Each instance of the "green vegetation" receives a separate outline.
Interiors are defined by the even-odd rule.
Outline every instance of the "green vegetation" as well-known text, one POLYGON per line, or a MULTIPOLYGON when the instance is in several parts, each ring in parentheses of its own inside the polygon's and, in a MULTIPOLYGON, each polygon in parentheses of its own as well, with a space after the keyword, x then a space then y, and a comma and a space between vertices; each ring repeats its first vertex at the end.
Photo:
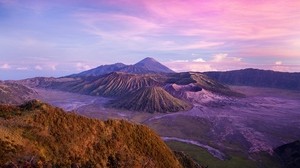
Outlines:
POLYGON ((182 167, 181 165, 167 145, 151 130, 145 126, 132 124, 122 120, 109 120, 104 122, 94 119, 87 118, 70 113, 66 113, 62 110, 40 102, 35 100, 18 107, 8 106, 0 106, 0 165, 12 166, 14 165, 23 166, 27 165, 39 167, 44 166, 69 167, 73 166, 86 167, 168 167, 182 167), (12 115, 7 115, 10 111, 12 115))
POLYGON ((279 163, 273 160, 268 155, 260 153, 255 155, 254 158, 258 161, 251 160, 241 154, 233 152, 229 153, 230 157, 228 160, 224 160, 224 161, 218 159, 214 157, 210 154, 204 149, 201 148, 194 145, 184 143, 175 141, 170 141, 166 144, 172 149, 178 151, 182 151, 189 155, 197 162, 205 167, 206 165, 210 168, 242 168, 240 167, 247 168, 266 167, 270 167, 274 168, 279 167, 279 163))

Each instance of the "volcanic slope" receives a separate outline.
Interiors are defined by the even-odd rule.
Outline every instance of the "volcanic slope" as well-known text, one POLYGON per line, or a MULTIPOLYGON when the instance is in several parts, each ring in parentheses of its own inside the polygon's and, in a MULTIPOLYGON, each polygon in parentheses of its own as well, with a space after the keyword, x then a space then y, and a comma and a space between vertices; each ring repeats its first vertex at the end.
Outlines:
POLYGON ((152 131, 148 127, 141 125, 137 125, 121 120, 114 120, 102 121, 87 118, 70 113, 67 113, 62 110, 36 100, 34 100, 19 106, 0 105, 0 165, 10 167, 34 166, 45 167, 129 167, 160 167, 181 168, 181 165, 167 145, 152 131))
POLYGON ((140 67, 148 70, 149 71, 161 73, 174 73, 174 71, 173 71, 167 67, 163 65, 153 58, 148 57, 135 64, 133 65, 136 67, 140 67))
POLYGON ((129 110, 136 111, 143 111, 152 113, 157 112, 165 113, 168 112, 174 112, 188 110, 192 106, 187 103, 181 100, 176 98, 171 95, 161 87, 144 87, 127 95, 118 99, 112 101, 109 105, 111 107, 129 110))
POLYGON ((165 80, 163 76, 152 74, 143 74, 145 75, 139 74, 131 74, 119 72, 114 72, 107 75, 91 80, 86 80, 81 83, 74 85, 71 87, 65 88, 72 92, 74 92, 86 94, 90 95, 115 97, 124 95, 135 90, 137 90, 143 87, 152 86, 160 86, 162 85, 164 80, 165 80))
POLYGON ((0 104, 17 104, 24 103, 24 100, 28 100, 27 101, 32 98, 32 96, 36 94, 37 93, 33 90, 21 84, 14 83, 10 82, 4 82, 0 81, 0 104))
MULTIPOLYGON (((188 86, 189 85, 194 87, 188 87, 190 88, 186 91, 191 91, 195 92, 202 91, 202 89, 209 91, 215 94, 226 96, 239 96, 237 97, 243 96, 243 95, 232 90, 228 87, 210 78, 204 74, 203 73, 193 72, 184 72, 180 73, 168 74, 166 83, 169 85, 166 85, 166 89, 172 93, 175 91, 172 85, 173 84, 179 85, 184 88, 184 86, 188 86)), ((183 92, 186 90, 183 90, 179 92, 183 92)), ((180 93, 176 93, 174 94, 178 94, 180 93)))

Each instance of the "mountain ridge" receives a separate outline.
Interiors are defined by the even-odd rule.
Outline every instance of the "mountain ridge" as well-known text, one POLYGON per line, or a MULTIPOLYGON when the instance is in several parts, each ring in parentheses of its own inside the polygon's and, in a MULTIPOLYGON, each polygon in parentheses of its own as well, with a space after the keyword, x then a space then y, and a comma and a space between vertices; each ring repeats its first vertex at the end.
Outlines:
POLYGON ((258 87, 262 87, 275 88, 293 90, 300 90, 300 73, 296 72, 292 73, 286 72, 281 72, 269 70, 264 70, 249 68, 245 69, 229 71, 223 71, 225 72, 220 71, 204 72, 204 74, 205 74, 211 78, 219 82, 231 85, 251 86, 258 87))
POLYGON ((153 58, 149 57, 147 57, 133 65, 126 65, 122 63, 118 63, 106 65, 102 65, 92 69, 84 71, 79 73, 66 76, 67 77, 82 77, 95 76, 99 76, 111 73, 112 72, 123 72, 135 74, 164 73, 175 73, 172 70, 160 63, 153 58))

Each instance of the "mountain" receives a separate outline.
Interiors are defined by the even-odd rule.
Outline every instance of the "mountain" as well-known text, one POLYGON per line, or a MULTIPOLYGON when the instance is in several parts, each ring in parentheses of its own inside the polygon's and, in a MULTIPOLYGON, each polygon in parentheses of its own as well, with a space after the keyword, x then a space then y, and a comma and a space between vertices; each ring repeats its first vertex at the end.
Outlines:
POLYGON ((21 84, 19 84, 12 82, 4 82, 0 81, 0 104, 20 104, 27 100, 27 101, 33 97, 36 93, 35 91, 21 84))
POLYGON ((80 73, 67 76, 68 77, 80 77, 95 76, 99 76, 113 72, 119 71, 123 68, 128 66, 122 63, 114 63, 116 64, 106 65, 102 65, 92 69, 85 71, 84 71, 80 73))
POLYGON ((71 92, 89 95, 98 96, 110 97, 114 99, 108 106, 114 108, 118 108, 137 111, 154 112, 168 112, 183 111, 189 109, 189 106, 185 102, 195 103, 209 105, 214 102, 229 97, 240 97, 244 95, 233 91, 226 86, 221 84, 201 73, 189 72, 164 74, 166 73, 146 74, 133 74, 121 72, 112 72, 112 73, 100 76, 94 76, 78 78, 58 78, 54 79, 46 78, 38 78, 23 80, 22 83, 27 85, 41 88, 54 89, 71 92), (152 90, 148 88, 157 88, 152 90), (161 100, 162 96, 165 100, 161 100), (147 101, 150 97, 151 101, 147 101), (164 95, 159 97, 159 94, 164 95), (138 98, 139 103, 136 102, 138 98), (159 104, 160 101, 164 103, 159 104))
POLYGON ((168 112, 174 112, 187 110, 191 108, 191 105, 181 100, 174 97, 164 90, 163 88, 159 87, 144 87, 127 95, 118 99, 112 101, 109 105, 111 107, 129 110, 136 111, 143 111, 152 113, 157 112, 165 113, 168 112))
MULTIPOLYGON (((168 80, 165 82, 167 83, 166 88, 170 88, 171 89, 170 91, 174 90, 176 88, 172 88, 168 87, 173 84, 177 84, 176 85, 181 87, 180 91, 178 92, 184 92, 188 91, 193 92, 198 92, 203 90, 201 89, 209 91, 215 94, 226 96, 232 96, 239 97, 243 96, 243 95, 234 91, 233 91, 228 87, 212 79, 206 75, 202 73, 194 72, 184 72, 180 73, 168 74, 168 80)), ((171 86, 172 87, 175 85, 171 86)))
POLYGON ((152 71, 144 67, 132 65, 130 65, 120 70, 120 72, 135 74, 154 74, 159 72, 152 71))
POLYGON ((280 157, 281 161, 283 161, 283 162, 286 167, 287 168, 299 168, 300 166, 300 142, 299 140, 297 141, 283 145, 279 147, 278 147, 274 150, 276 154, 280 157))
POLYGON ((81 80, 76 83, 71 82, 69 83, 60 83, 62 84, 57 83, 52 87, 65 90, 72 92, 80 93, 90 95, 110 97, 116 97, 124 95, 132 91, 137 90, 143 87, 150 86, 159 86, 163 84, 164 79, 162 76, 154 74, 131 74, 120 72, 115 72, 99 77, 91 78, 88 80, 81 80))
POLYGON ((277 72, 275 71, 265 70, 251 69, 245 69, 241 70, 237 70, 224 72, 207 72, 203 73, 205 74, 211 78, 216 80, 219 82, 231 85, 253 86, 258 87, 279 88, 279 89, 300 90, 300 73, 277 72))
POLYGON ((160 137, 146 126, 133 124, 123 120, 116 120, 100 121, 95 119, 91 119, 71 113, 67 113, 62 110, 36 100, 34 100, 19 106, 0 105, 0 163, 1 167, 106 167, 110 168, 119 167, 139 167, 178 168, 182 167, 180 163, 172 152, 168 147, 160 138, 160 137))
POLYGON ((122 63, 118 63, 109 65, 102 65, 93 69, 81 72, 82 73, 74 74, 65 77, 84 77, 95 76, 99 76, 111 73, 112 72, 122 72, 134 74, 146 74, 153 73, 173 73, 175 72, 171 70, 154 59, 148 57, 133 65, 126 65, 122 63))
POLYGON ((149 57, 146 58, 135 64, 133 65, 137 67, 141 67, 153 72, 170 73, 174 73, 174 71, 173 71, 167 67, 163 65, 154 59, 149 57))

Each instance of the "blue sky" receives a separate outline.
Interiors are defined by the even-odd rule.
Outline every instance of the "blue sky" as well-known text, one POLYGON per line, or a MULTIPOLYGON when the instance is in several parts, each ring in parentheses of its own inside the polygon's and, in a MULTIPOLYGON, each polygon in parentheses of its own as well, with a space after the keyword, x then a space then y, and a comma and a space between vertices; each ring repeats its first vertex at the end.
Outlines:
POLYGON ((186 71, 191 70, 196 71, 227 70, 249 68, 271 69, 279 71, 300 72, 300 2, 296 1, 247 1, 243 0, 226 2, 218 0, 206 1, 189 0, 185 1, 175 0, 166 1, 152 0, 114 0, 110 1, 82 0, 71 1, 63 0, 44 1, 32 0, 23 1, 15 0, 0 0, 0 79, 20 79, 37 76, 61 76, 78 72, 104 64, 120 62, 132 64, 146 57, 152 57, 176 71, 186 71))

